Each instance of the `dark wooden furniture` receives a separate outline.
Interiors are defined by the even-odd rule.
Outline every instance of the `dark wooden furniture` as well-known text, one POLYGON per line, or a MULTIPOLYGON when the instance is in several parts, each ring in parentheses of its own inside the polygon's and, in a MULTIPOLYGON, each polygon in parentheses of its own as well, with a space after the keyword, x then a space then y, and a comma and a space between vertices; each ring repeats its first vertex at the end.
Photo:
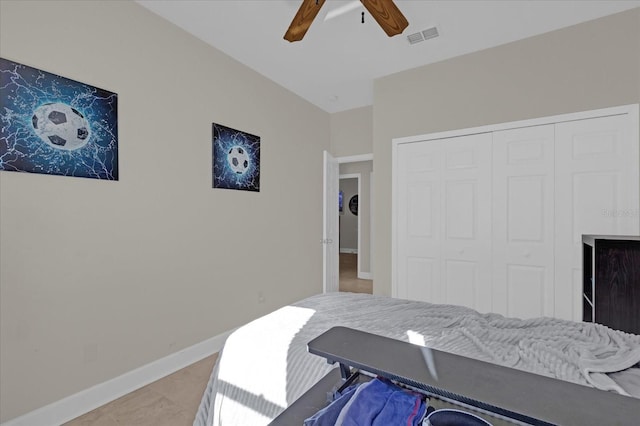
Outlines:
POLYGON ((629 333, 640 334, 640 236, 617 236, 583 235, 583 321, 594 322, 605 325, 611 328, 629 333))
POLYGON ((307 344, 309 352, 326 358, 329 363, 339 363, 340 368, 333 370, 272 422, 270 426, 281 426, 297 424, 326 405, 326 394, 340 384, 338 370, 344 380, 359 380, 358 375, 360 371, 388 378, 434 398, 455 402, 482 412, 491 413, 502 419, 514 420, 520 424, 543 425, 633 425, 640 419, 640 404, 637 399, 485 362, 441 351, 426 348, 389 338, 343 327, 334 327, 307 344))

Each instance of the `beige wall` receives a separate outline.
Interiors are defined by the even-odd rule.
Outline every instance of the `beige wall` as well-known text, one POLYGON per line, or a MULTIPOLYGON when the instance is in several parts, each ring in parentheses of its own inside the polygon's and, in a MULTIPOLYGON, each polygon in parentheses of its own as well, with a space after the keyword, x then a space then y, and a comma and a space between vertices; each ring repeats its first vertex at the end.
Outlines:
POLYGON ((373 114, 372 106, 368 106, 331 114, 330 121, 331 146, 330 153, 335 157, 369 154, 373 153, 373 128, 372 124, 373 114))
POLYGON ((0 2, 0 53, 3 57, 116 92, 119 96, 120 181, 114 182, 0 171, 0 421, 5 421, 133 369, 225 331, 287 303, 322 291, 321 235, 322 151, 329 148, 330 128, 329 115, 132 2, 105 2, 5 1, 0 2), (259 193, 211 189, 211 125, 212 121, 261 136, 261 189, 259 193), (293 194, 297 194, 297 215, 284 214, 293 194), (258 292, 264 293, 265 303, 258 303, 258 292))
POLYGON ((375 270, 374 293, 391 295, 391 140, 395 138, 593 109, 640 102, 640 9, 636 9, 531 38, 378 79, 374 84, 373 128, 375 179, 375 270))
MULTIPOLYGON (((366 273, 372 273, 370 261, 371 257, 371 174, 373 170, 373 161, 361 161, 356 162, 340 164, 340 174, 352 174, 359 173, 361 177, 361 192, 359 195, 359 216, 361 223, 361 247, 359 248, 360 266, 361 272, 366 273)), ((343 218, 352 214, 348 210, 348 205, 345 204, 345 214, 343 218)), ((345 203, 349 203, 347 197, 345 203)))

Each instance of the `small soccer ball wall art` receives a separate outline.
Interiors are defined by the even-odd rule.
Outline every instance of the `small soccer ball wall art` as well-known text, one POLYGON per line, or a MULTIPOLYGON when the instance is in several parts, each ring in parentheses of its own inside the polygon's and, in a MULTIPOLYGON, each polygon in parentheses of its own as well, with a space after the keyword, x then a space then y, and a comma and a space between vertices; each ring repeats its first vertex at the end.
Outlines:
POLYGON ((260 137, 224 126, 213 123, 212 128, 212 140, 213 188, 223 188, 259 192, 260 188, 260 137))
POLYGON ((118 180, 117 94, 112 92, 2 58, 0 58, 0 170, 49 174, 108 180, 118 180))

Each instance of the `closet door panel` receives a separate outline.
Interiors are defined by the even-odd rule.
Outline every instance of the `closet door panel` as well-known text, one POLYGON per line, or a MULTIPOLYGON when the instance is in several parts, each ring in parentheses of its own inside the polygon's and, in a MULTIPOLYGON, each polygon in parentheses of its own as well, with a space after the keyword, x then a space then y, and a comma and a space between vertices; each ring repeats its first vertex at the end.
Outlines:
POLYGON ((432 302, 439 299, 439 293, 438 291, 440 284, 436 277, 436 273, 439 267, 439 259, 435 258, 421 257, 408 257, 406 266, 407 274, 407 282, 406 295, 400 297, 412 300, 428 301, 432 302))
POLYGON ((446 276, 446 303, 459 305, 476 308, 479 293, 483 291, 482 284, 478 282, 480 273, 480 263, 474 260, 468 261, 464 260, 453 260, 449 258, 444 260, 444 268, 446 276))
POLYGON ((499 131, 493 134, 493 248, 493 311, 504 315, 527 318, 553 314, 554 301, 554 124, 499 131))
MULTIPOLYGON (((506 316, 522 318, 533 318, 547 315, 545 299, 549 291, 548 286, 548 276, 550 268, 542 266, 529 266, 523 265, 511 264, 506 266, 507 272, 507 305, 506 316)), ((550 289, 552 294, 554 289, 550 289)))
POLYGON ((637 235, 640 231, 637 213, 639 206, 638 141, 632 139, 628 115, 619 115, 556 124, 556 251, 555 317, 580 320, 582 316, 581 290, 582 234, 637 235))
POLYGON ((442 139, 442 149, 445 159, 442 174, 441 216, 442 220, 442 261, 444 302, 472 307, 482 312, 491 311, 491 188, 492 159, 491 155, 492 137, 489 133, 442 139))
POLYGON ((399 145, 398 150, 397 188, 398 194, 397 242, 398 246, 397 297, 409 299, 441 303, 440 254, 440 224, 441 172, 443 160, 440 141, 399 145))

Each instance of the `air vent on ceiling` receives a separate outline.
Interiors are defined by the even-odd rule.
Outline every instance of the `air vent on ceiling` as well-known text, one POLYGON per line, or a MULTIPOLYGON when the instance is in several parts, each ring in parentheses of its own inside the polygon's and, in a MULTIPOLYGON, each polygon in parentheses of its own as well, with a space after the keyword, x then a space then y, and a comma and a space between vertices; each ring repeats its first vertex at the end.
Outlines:
POLYGON ((430 39, 440 36, 439 35, 437 27, 431 27, 420 32, 414 33, 407 36, 408 41, 411 45, 430 39))

